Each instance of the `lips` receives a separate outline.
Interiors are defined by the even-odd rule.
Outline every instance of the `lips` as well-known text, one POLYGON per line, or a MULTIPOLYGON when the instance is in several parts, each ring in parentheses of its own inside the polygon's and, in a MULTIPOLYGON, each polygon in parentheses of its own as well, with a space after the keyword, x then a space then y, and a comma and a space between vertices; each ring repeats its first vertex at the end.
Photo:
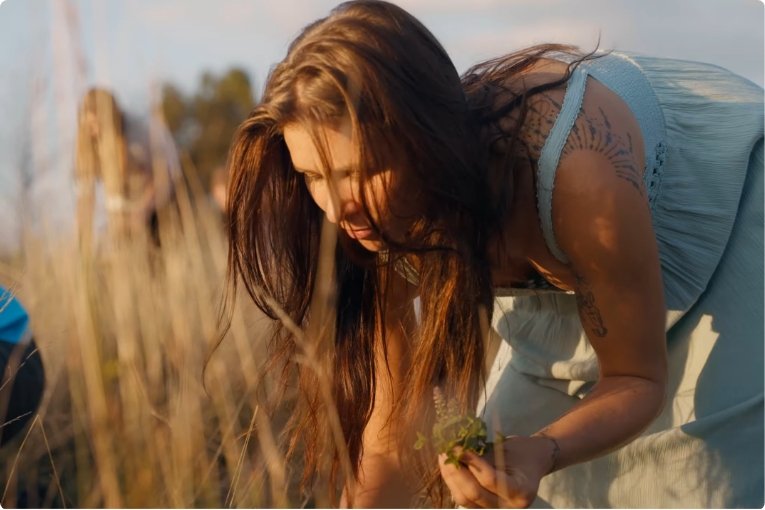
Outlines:
POLYGON ((373 230, 370 228, 355 229, 351 229, 343 228, 346 232, 351 238, 359 240, 367 239, 373 235, 373 230))

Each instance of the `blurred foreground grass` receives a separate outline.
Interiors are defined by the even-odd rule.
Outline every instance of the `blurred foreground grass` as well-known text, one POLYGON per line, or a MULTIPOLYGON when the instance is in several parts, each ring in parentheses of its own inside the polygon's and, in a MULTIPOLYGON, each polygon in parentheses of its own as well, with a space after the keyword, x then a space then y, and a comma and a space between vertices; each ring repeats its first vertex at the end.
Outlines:
POLYGON ((301 505, 291 496, 286 469, 274 443, 279 431, 272 428, 273 421, 258 404, 266 389, 256 390, 256 375, 263 362, 268 323, 248 299, 238 298, 230 331, 213 355, 205 375, 207 394, 202 383, 203 364, 218 334, 219 305, 224 286, 226 247, 220 216, 198 188, 180 186, 172 206, 159 211, 159 248, 145 232, 127 239, 102 234, 93 250, 84 254, 75 239, 27 235, 20 258, 3 270, 4 283, 14 289, 29 311, 33 329, 46 369, 46 390, 43 402, 28 431, 0 451, 0 502, 3 507, 265 507, 301 505))

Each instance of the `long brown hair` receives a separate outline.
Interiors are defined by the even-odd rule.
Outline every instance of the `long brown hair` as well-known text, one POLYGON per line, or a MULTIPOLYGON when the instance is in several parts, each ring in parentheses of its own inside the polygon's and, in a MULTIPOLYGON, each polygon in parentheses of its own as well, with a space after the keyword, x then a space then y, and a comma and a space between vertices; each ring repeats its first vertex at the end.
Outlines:
MULTIPOLYGON (((373 225, 386 242, 390 254, 385 265, 340 234, 334 256, 335 308, 333 340, 325 352, 334 401, 355 476, 362 456, 362 433, 374 407, 376 371, 389 369, 375 365, 374 354, 378 344, 385 350, 384 317, 387 278, 398 257, 412 253, 418 258, 421 313, 415 338, 411 338, 411 364, 406 386, 390 419, 406 425, 398 446, 405 465, 413 467, 432 498, 443 494, 433 451, 414 454, 414 431, 426 431, 432 419, 431 392, 436 384, 466 410, 474 410, 483 379, 484 343, 493 297, 486 247, 511 199, 503 189, 489 189, 496 176, 489 175, 488 148, 499 138, 518 142, 517 131, 485 130, 514 108, 523 111, 527 94, 513 95, 499 109, 495 103, 508 77, 525 69, 551 51, 567 49, 555 46, 535 48, 476 66, 461 79, 445 50, 426 28, 403 9, 380 0, 358 0, 341 4, 327 17, 308 25, 290 46, 286 58, 270 71, 261 101, 238 130, 229 155, 229 275, 232 291, 240 281, 257 305, 274 320, 280 317, 275 302, 298 327, 310 325, 312 296, 317 282, 322 214, 292 164, 283 136, 284 125, 296 123, 314 130, 317 146, 324 147, 315 127, 350 120, 358 148, 359 178, 362 189, 379 168, 393 168, 398 184, 417 191, 420 208, 405 239, 391 237, 382 223, 373 225)), ((338 471, 342 455, 329 436, 326 414, 315 372, 295 360, 300 350, 292 333, 278 324, 270 344, 273 353, 268 367, 298 376, 300 400, 289 424, 288 453, 301 450, 304 463, 303 484, 310 483, 328 458, 331 479, 338 471)), ((566 82, 569 72, 562 79, 529 92, 536 93, 566 82)), ((370 210, 362 192, 362 206, 370 210)))

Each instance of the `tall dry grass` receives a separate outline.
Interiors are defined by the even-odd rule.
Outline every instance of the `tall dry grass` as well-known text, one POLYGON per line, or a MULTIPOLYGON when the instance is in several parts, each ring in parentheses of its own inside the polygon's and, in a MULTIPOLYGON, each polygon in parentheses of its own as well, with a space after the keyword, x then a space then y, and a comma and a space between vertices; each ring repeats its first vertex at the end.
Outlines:
MULTIPOLYGON (((280 442, 281 430, 297 395, 286 393, 277 395, 281 411, 271 414, 264 402, 273 399, 276 382, 267 378, 258 386, 272 324, 253 305, 248 296, 235 295, 230 327, 202 373, 208 354, 219 337, 219 307, 225 286, 226 244, 221 215, 194 179, 193 167, 186 161, 186 178, 177 181, 173 200, 158 211, 158 244, 147 229, 128 228, 110 216, 107 227, 84 244, 81 236, 37 227, 25 229, 23 245, 16 258, 0 263, 0 283, 13 290, 29 312, 34 335, 45 366, 46 388, 42 402, 28 429, 0 451, 0 506, 10 507, 173 507, 194 508, 327 506, 333 503, 325 480, 306 501, 295 488, 301 465, 287 465, 280 442)), ((31 101, 42 107, 31 111, 31 161, 35 169, 51 170, 52 160, 45 146, 55 125, 58 133, 67 133, 85 83, 79 8, 69 0, 53 2, 50 40, 52 68, 31 101), (56 115, 45 109, 52 96, 56 115)), ((284 318, 298 345, 298 362, 318 371, 326 410, 347 480, 350 467, 340 425, 330 394, 330 374, 318 359, 317 346, 326 345, 334 315, 329 290, 317 293, 313 304, 316 330, 304 332, 284 318)), ((114 146, 102 155, 103 177, 118 172, 114 146)), ((102 5, 91 6, 99 41, 108 29, 102 5)), ((109 57, 98 50, 98 67, 109 63, 109 57)), ((334 247, 333 230, 322 245, 334 247)), ((325 278, 334 269, 323 263, 325 278)))
POLYGON ((35 337, 45 365, 47 381, 43 402, 27 433, 0 451, 0 501, 3 507, 285 507, 302 505, 290 481, 293 477, 278 448, 279 417, 269 416, 261 404, 269 387, 256 388, 256 377, 264 362, 269 323, 247 300, 238 295, 230 329, 205 370, 207 392, 202 383, 204 361, 219 333, 218 315, 225 274, 225 242, 220 215, 197 188, 178 183, 174 201, 159 212, 159 247, 145 229, 126 235, 101 234, 92 250, 81 247, 75 238, 27 237, 21 256, 4 270, 4 278, 29 310, 35 337))

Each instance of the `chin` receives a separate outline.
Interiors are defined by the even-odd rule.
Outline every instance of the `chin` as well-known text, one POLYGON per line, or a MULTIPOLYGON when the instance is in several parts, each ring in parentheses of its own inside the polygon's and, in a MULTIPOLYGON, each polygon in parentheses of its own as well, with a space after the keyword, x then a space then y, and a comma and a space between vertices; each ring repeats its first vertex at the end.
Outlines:
POLYGON ((359 244, 368 251, 373 252, 378 252, 384 249, 384 245, 381 241, 373 240, 358 240, 359 244))

